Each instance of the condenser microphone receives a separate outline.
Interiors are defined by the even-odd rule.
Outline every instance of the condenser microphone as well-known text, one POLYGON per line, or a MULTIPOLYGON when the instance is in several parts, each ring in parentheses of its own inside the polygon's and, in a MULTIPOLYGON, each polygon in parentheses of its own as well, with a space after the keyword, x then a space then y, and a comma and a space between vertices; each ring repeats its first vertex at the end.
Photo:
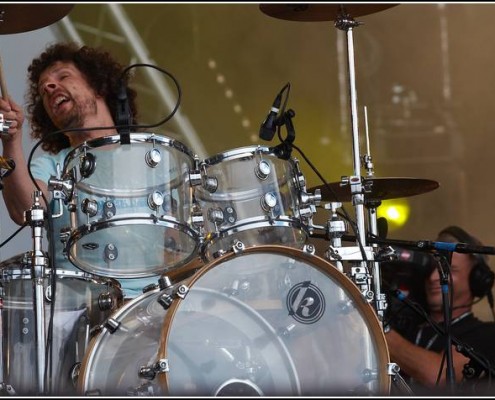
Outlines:
POLYGON ((276 97, 274 101, 270 111, 266 118, 263 122, 260 127, 259 135, 260 139, 268 141, 272 140, 276 132, 277 124, 276 122, 278 114, 280 110, 281 103, 282 97, 282 93, 279 93, 276 97))

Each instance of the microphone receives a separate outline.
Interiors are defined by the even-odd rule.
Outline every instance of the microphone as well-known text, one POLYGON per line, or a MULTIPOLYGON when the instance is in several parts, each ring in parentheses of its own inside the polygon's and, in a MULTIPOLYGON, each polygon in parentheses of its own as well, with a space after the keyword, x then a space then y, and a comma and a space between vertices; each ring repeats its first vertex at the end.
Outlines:
POLYGON ((388 220, 384 217, 378 217, 376 223, 377 221, 377 225, 378 237, 382 239, 386 239, 388 234, 388 220))
POLYGON ((429 253, 402 248, 396 246, 392 246, 397 256, 397 261, 409 263, 413 263, 423 267, 428 267, 432 264, 433 259, 429 253))
POLYGON ((277 124, 277 116, 280 110, 281 103, 282 97, 282 91, 276 97, 269 113, 263 122, 260 127, 259 136, 262 140, 271 141, 276 132, 277 124))
POLYGON ((396 246, 389 246, 394 250, 396 257, 389 261, 383 261, 382 264, 384 271, 394 275, 405 275, 409 277, 415 276, 416 278, 421 279, 425 278, 430 275, 433 270, 435 263, 433 256, 429 252, 416 251, 409 249, 396 246))
POLYGON ((123 79, 121 79, 120 86, 118 95, 119 105, 117 111, 117 126, 119 126, 118 131, 120 135, 122 144, 130 144, 130 131, 129 124, 130 126, 131 117, 130 108, 127 95, 127 89, 123 79))

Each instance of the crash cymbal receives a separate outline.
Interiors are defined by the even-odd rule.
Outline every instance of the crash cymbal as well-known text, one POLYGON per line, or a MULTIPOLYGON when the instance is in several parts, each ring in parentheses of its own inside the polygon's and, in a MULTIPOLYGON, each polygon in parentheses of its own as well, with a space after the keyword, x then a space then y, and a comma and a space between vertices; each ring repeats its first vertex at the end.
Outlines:
MULTIPOLYGON (((380 200, 385 200, 412 196, 422 194, 439 188, 439 183, 432 180, 413 178, 390 178, 362 177, 363 187, 370 190, 364 190, 364 195, 365 201, 380 200)), ((332 190, 328 190, 325 185, 317 186, 309 189, 309 192, 314 193, 315 189, 321 189, 322 201, 336 202, 348 202, 352 200, 350 185, 341 186, 341 182, 334 182, 329 184, 332 190)))
POLYGON ((275 18, 293 21, 335 21, 340 15, 347 14, 352 17, 356 17, 370 14, 378 12, 395 6, 399 4, 359 4, 351 3, 321 4, 315 3, 313 4, 297 3, 291 4, 260 4, 259 9, 267 15, 275 18))
POLYGON ((30 31, 45 27, 54 23, 61 19, 69 13, 74 6, 73 4, 45 4, 41 3, 37 4, 8 4, 0 4, 0 34, 11 34, 30 31))

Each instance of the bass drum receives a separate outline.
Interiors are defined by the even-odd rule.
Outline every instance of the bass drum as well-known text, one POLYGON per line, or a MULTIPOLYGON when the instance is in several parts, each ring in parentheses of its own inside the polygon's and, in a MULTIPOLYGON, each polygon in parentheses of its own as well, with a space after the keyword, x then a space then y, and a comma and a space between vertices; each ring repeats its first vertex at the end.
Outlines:
POLYGON ((323 259, 298 249, 279 246, 258 246, 236 253, 229 253, 195 271, 190 277, 162 289, 155 288, 125 306, 111 318, 100 335, 96 337, 82 364, 78 392, 83 395, 235 396, 259 395, 264 396, 381 395, 390 393, 390 378, 387 372, 389 357, 384 336, 374 312, 352 281, 323 259))
POLYGON ((322 258, 301 250, 279 246, 261 246, 241 249, 236 253, 229 253, 198 271, 189 281, 187 295, 174 301, 166 315, 161 333, 158 360, 163 365, 158 378, 163 394, 174 396, 243 396, 247 395, 270 396, 384 395, 390 392, 390 378, 387 372, 389 356, 383 332, 374 311, 351 280, 322 258))

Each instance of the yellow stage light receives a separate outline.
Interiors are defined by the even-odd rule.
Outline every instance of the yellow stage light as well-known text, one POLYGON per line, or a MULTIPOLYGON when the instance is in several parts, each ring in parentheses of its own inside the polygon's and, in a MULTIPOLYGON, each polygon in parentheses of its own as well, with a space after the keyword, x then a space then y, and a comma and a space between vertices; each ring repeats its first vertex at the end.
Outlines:
POLYGON ((400 228, 406 224, 409 218, 410 214, 410 206, 407 200, 401 199, 394 199, 392 200, 384 200, 378 208, 377 211, 377 217, 385 217, 388 222, 388 230, 395 230, 400 228))

